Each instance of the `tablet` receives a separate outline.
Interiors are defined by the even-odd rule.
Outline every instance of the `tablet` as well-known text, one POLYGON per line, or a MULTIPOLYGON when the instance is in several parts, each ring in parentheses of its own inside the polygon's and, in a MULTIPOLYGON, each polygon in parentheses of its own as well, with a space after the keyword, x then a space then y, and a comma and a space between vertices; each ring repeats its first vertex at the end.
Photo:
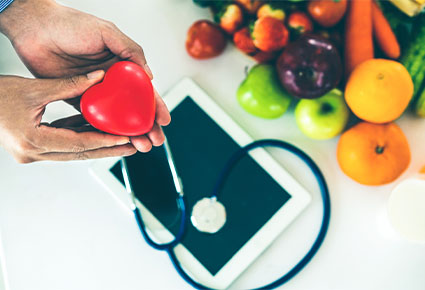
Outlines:
MULTIPOLYGON (((218 197, 227 210, 227 220, 225 226, 215 234, 201 233, 194 228, 188 219, 186 233, 181 243, 174 249, 185 270, 197 281, 206 286, 218 289, 227 288, 275 239, 297 216, 307 206, 311 199, 311 195, 263 149, 255 149, 240 160, 230 174, 218 197)), ((252 142, 252 138, 236 123, 201 89, 191 79, 185 78, 165 95, 164 99, 171 113, 172 123, 163 129, 168 140, 178 174, 181 179, 189 214, 197 201, 212 194, 213 187, 226 162, 239 148, 252 142)), ((127 158, 128 171, 139 206, 150 234, 159 242, 169 242, 178 231, 180 215, 177 209, 175 189, 163 147, 158 147, 145 154, 139 153, 127 158)), ((122 205, 129 209, 129 197, 124 188, 119 159, 114 158, 95 161, 90 169, 94 175, 122 205)))

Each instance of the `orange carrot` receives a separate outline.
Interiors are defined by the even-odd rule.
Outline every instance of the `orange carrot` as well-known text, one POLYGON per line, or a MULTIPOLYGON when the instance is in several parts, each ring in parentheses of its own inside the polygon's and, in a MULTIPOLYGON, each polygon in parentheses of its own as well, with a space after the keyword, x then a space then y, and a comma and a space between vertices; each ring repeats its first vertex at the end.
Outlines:
POLYGON ((400 56, 400 47, 396 37, 389 23, 382 12, 378 5, 373 0, 372 5, 373 32, 379 46, 386 56, 396 59, 400 56))
POLYGON ((372 33, 372 0, 353 0, 349 2, 349 6, 346 19, 345 36, 345 65, 346 76, 347 78, 356 66, 366 60, 374 58, 373 38, 372 33))

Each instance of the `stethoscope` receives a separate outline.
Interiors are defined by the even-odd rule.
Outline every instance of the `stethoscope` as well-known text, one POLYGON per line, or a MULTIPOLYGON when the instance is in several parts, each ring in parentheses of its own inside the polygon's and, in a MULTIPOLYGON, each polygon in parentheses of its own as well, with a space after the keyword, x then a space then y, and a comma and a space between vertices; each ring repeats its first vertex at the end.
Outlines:
MULTIPOLYGON (((246 154, 254 149, 262 147, 277 147, 288 151, 296 155, 307 164, 315 176, 320 188, 323 206, 323 216, 321 226, 318 234, 311 248, 301 260, 288 272, 280 278, 269 284, 255 289, 270 289, 275 288, 287 282, 302 270, 310 261, 319 249, 326 235, 328 229, 330 218, 330 198, 326 182, 320 169, 310 157, 298 148, 284 141, 269 139, 255 141, 241 148, 235 153, 230 158, 219 175, 211 195, 198 201, 193 207, 190 219, 192 224, 198 231, 213 234, 219 231, 224 225, 226 221, 226 211, 224 206, 218 199, 220 191, 234 165, 246 154)), ((143 237, 150 246, 158 250, 165 250, 168 254, 176 270, 184 280, 197 289, 212 289, 195 281, 185 272, 176 256, 174 249, 177 244, 179 244, 183 237, 186 229, 187 211, 182 184, 177 172, 168 142, 165 139, 164 147, 177 194, 177 201, 181 216, 179 231, 175 237, 171 242, 163 244, 159 244, 153 241, 148 234, 141 214, 136 204, 136 198, 129 178, 126 160, 122 157, 121 162, 122 172, 126 189, 130 197, 131 208, 143 237)))

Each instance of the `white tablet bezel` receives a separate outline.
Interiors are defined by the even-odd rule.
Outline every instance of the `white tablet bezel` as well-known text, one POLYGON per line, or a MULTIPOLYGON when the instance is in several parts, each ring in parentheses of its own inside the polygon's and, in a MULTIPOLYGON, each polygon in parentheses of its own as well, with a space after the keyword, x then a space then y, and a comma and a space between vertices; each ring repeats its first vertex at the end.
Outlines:
MULTIPOLYGON (((263 149, 259 148, 249 152, 250 156, 280 185, 292 196, 272 217, 232 258, 214 277, 185 247, 180 244, 175 249, 176 254, 185 270, 197 281, 210 288, 221 289, 227 288, 276 238, 300 213, 311 201, 311 195, 263 149)), ((236 123, 200 88, 190 78, 184 78, 164 96, 164 100, 170 112, 188 96, 211 118, 241 147, 255 141, 236 123)), ((114 158, 93 161, 90 171, 108 190, 121 204, 130 209, 128 195, 123 186, 109 170, 120 159, 114 158)), ((138 204, 150 233, 158 242, 165 242, 171 240, 173 236, 139 201, 138 204)))

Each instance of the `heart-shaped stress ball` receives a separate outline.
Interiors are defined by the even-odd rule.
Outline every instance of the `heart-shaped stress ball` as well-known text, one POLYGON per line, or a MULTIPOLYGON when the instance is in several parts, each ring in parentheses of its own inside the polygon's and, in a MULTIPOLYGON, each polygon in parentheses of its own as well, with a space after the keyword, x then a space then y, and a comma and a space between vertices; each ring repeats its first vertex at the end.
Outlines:
POLYGON ((153 126, 155 118, 155 101, 153 87, 149 77, 141 67, 129 61, 122 61, 113 65, 106 73, 103 81, 89 88, 83 95, 80 103, 81 111, 85 119, 94 127, 102 131, 116 135, 131 136, 143 135, 151 130, 153 126))

